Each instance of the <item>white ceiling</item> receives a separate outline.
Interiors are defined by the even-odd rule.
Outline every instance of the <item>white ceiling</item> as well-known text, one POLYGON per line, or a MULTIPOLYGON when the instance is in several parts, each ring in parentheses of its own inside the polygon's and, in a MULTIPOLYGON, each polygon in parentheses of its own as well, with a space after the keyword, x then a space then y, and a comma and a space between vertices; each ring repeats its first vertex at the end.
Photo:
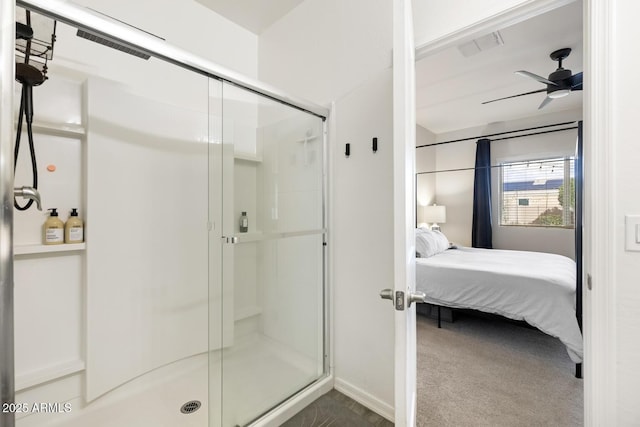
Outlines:
POLYGON ((580 109, 582 105, 582 91, 574 91, 564 98, 556 99, 539 111, 538 107, 547 94, 543 92, 482 105, 483 101, 519 94, 545 88, 545 85, 513 73, 518 70, 525 70, 546 77, 557 68, 557 63, 548 57, 551 52, 560 48, 569 47, 573 50, 563 64, 564 69, 571 69, 573 74, 582 71, 582 2, 577 1, 508 28, 499 29, 505 45, 495 47, 466 58, 459 51, 457 47, 452 47, 416 62, 416 118, 419 125, 437 134, 472 127, 572 109, 580 109))
POLYGON ((259 34, 291 10, 305 0, 195 0, 233 22, 256 34, 259 34))
MULTIPOLYGON (((575 1, 567 5, 510 27, 492 29, 500 31, 505 44, 465 58, 455 46, 422 59, 416 63, 416 118, 419 125, 437 134, 462 129, 560 111, 582 108, 582 91, 574 91, 569 96, 555 100, 539 111, 538 106, 546 96, 544 92, 482 105, 484 101, 545 88, 543 84, 513 73, 518 70, 525 70, 546 77, 557 68, 557 63, 548 57, 551 52, 560 48, 570 47, 573 51, 563 64, 564 68, 571 69, 573 74, 582 71, 582 1, 575 1)), ((254 33, 259 34, 305 0, 196 0, 202 4, 254 33)))

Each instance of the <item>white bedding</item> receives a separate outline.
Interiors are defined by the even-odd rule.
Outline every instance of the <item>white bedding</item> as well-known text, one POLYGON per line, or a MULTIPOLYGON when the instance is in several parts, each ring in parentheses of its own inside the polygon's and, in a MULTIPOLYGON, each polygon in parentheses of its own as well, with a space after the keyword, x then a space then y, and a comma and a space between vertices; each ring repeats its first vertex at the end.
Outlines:
POLYGON ((491 313, 495 313, 514 320, 523 320, 550 335, 559 338, 566 347, 570 357, 576 363, 581 362, 583 353, 582 336, 577 322, 575 310, 576 268, 574 261, 564 256, 545 253, 460 247, 448 250, 428 258, 416 258, 416 272, 417 290, 422 291, 427 295, 426 301, 434 304, 460 308, 469 308, 491 313))

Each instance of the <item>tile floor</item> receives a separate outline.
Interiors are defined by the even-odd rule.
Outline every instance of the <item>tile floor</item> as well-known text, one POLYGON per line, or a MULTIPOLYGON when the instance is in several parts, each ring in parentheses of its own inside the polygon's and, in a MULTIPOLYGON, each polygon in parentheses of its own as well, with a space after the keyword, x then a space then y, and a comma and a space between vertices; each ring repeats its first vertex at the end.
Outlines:
POLYGON ((286 427, 390 427, 394 424, 348 397, 334 389, 319 398, 312 403, 284 424, 282 424, 286 427))

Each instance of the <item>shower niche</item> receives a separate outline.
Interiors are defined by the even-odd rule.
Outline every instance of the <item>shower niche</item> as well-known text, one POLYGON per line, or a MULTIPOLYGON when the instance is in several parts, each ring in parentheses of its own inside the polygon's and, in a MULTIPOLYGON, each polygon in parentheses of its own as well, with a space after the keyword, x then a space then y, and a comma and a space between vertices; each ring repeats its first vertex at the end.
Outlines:
POLYGON ((78 209, 85 222, 85 243, 54 248, 40 244, 44 213, 33 209, 15 215, 16 361, 19 401, 71 403, 73 410, 68 413, 19 415, 18 426, 96 426, 137 425, 232 426, 249 424, 326 375, 325 302, 325 221, 324 206, 325 124, 323 118, 222 80, 200 74, 154 58, 147 61, 75 37, 75 29, 58 23, 57 60, 51 66, 49 82, 34 92, 39 133, 36 137, 43 208, 78 209), (191 400, 201 402, 199 409, 186 413, 180 409, 191 400), (247 212, 248 231, 240 232, 240 213, 247 212))
MULTIPOLYGON (((83 160, 85 129, 82 122, 82 84, 77 80, 49 72, 50 79, 33 89, 34 105, 33 142, 37 160, 39 189, 42 211, 38 210, 35 203, 25 211, 14 210, 14 268, 15 330, 15 384, 19 396, 51 382, 71 383, 85 368, 82 346, 83 305, 82 300, 84 286, 83 267, 85 260, 86 243, 51 245, 43 245, 43 225, 48 215, 47 209, 57 208, 64 222, 72 208, 77 208, 84 217, 85 213, 83 175, 84 171, 83 160)), ((32 175, 26 126, 23 126, 22 142, 15 171, 15 187, 32 186, 32 175)), ((16 82, 14 95, 16 113, 20 102, 20 85, 16 82)), ((25 206, 24 200, 18 198, 18 204, 25 206)))

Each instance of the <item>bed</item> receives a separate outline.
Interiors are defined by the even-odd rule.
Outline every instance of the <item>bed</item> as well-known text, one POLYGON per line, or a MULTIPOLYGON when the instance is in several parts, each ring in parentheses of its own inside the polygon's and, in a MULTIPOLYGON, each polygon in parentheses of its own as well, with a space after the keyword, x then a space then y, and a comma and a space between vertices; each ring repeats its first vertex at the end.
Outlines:
POLYGON ((571 360, 576 363, 581 363, 583 354, 582 336, 576 316, 576 266, 574 261, 564 256, 546 253, 461 247, 451 249, 445 236, 437 231, 418 229, 416 233, 416 289, 426 294, 425 302, 440 306, 471 309, 498 314, 514 320, 523 320, 547 334, 558 338, 566 347, 571 360))

